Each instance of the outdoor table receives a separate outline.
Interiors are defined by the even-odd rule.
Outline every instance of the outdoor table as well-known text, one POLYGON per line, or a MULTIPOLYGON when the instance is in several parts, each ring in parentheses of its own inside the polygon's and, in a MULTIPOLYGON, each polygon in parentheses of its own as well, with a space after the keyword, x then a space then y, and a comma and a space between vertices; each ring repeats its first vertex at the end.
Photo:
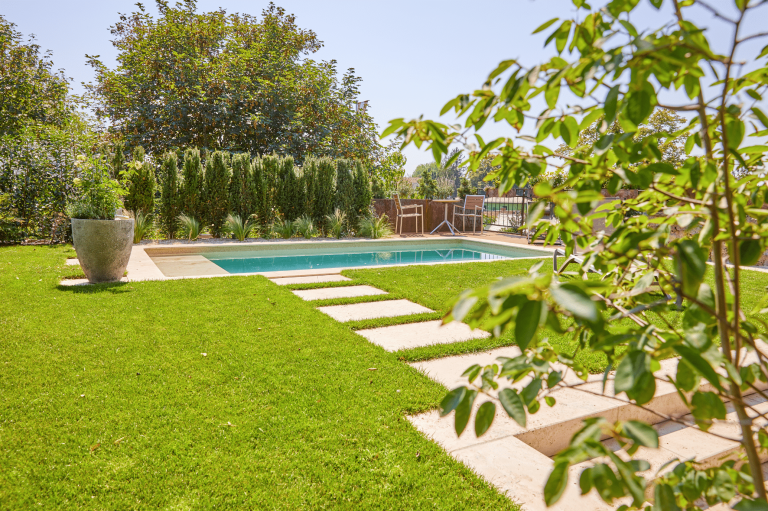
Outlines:
POLYGON ((449 204, 459 202, 461 201, 458 199, 443 199, 441 200, 433 200, 430 202, 437 203, 443 203, 445 207, 444 208, 444 220, 429 234, 434 234, 441 227, 446 224, 453 235, 456 235, 455 228, 449 221, 447 216, 449 204))

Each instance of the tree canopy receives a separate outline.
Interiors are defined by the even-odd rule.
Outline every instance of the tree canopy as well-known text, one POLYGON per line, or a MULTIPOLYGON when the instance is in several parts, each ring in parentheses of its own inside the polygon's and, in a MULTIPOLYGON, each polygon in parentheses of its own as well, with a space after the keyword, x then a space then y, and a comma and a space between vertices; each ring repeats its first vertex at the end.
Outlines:
POLYGON ((339 78, 335 61, 317 62, 306 57, 321 48, 322 43, 314 32, 298 27, 294 16, 271 3, 260 19, 247 14, 229 14, 224 11, 198 12, 195 0, 186 0, 171 8, 165 0, 157 0, 159 15, 156 19, 139 4, 139 10, 121 17, 111 29, 118 54, 116 69, 110 69, 95 56, 89 56, 89 63, 96 70, 95 82, 86 86, 96 100, 95 110, 98 116, 109 120, 111 131, 125 138, 129 146, 143 145, 149 152, 158 154, 170 148, 194 146, 210 150, 248 151, 254 154, 276 153, 293 156, 300 163, 307 155, 369 159, 380 150, 375 138, 375 126, 369 114, 351 107, 357 100, 360 79, 351 68, 339 78))

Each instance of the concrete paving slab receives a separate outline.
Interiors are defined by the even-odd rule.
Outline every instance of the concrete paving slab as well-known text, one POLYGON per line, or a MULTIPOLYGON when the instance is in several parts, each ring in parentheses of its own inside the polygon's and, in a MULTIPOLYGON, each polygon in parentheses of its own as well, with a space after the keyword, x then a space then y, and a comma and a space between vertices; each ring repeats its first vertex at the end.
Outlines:
POLYGON ((205 257, 201 255, 189 254, 181 254, 183 255, 155 256, 150 257, 152 261, 164 276, 169 277, 186 277, 209 276, 230 275, 228 272, 205 257))
POLYGON ((303 290, 296 290, 292 292, 306 301, 357 297, 380 295, 387 294, 387 292, 368 285, 358 285, 360 286, 337 287, 303 290))
POLYGON ((278 285, 305 284, 330 282, 349 281, 350 279, 339 274, 333 274, 329 275, 317 275, 309 276, 291 277, 269 278, 272 282, 278 285))
POLYGON ((375 302, 333 306, 319 307, 318 310, 328 315, 339 322, 345 322, 370 319, 401 316, 432 312, 432 310, 405 299, 399 300, 390 300, 375 302))
POLYGON ((453 322, 443 326, 441 320, 431 321, 362 330, 356 332, 389 352, 410 348, 440 344, 446 344, 489 337, 490 333, 478 329, 472 330, 468 325, 458 322, 453 322))
POLYGON ((73 258, 71 259, 67 259, 65 263, 66 265, 71 266, 79 266, 79 261, 77 258, 73 258))
MULTIPOLYGON (((89 279, 65 279, 60 282, 61 286, 71 287, 76 286, 83 286, 94 285, 87 280, 89 279)), ((123 277, 119 282, 125 283, 129 281, 127 277, 123 277)))

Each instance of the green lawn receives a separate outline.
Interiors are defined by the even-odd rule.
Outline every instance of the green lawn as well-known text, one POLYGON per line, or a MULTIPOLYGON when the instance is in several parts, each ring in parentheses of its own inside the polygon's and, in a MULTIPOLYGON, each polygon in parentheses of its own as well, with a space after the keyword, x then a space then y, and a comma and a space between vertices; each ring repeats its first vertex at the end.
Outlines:
MULTIPOLYGON (((292 508, 421 509, 428 508, 515 509, 511 502, 419 434, 403 417, 437 406, 445 390, 391 355, 262 277, 237 277, 59 288, 61 276, 80 274, 79 268, 64 266, 65 257, 75 254, 66 247, 0 247, 0 509, 195 509, 292 508)), ((429 297, 429 304, 441 302, 470 281, 464 281, 429 297)))
MULTIPOLYGON (((526 272, 532 264, 532 260, 508 260, 479 263, 468 263, 433 266, 404 266, 376 269, 345 270, 343 274, 354 279, 355 283, 372 285, 389 292, 396 298, 406 298, 437 311, 432 315, 424 315, 424 321, 444 316, 450 309, 450 301, 464 290, 485 285, 498 278, 526 272)), ((438 345, 400 351, 396 354, 401 360, 408 361, 426 360, 451 355, 475 352, 515 344, 513 332, 506 332, 499 338, 482 339, 446 345, 438 345)), ((741 272, 744 310, 750 311, 764 295, 768 287, 768 273, 747 270, 741 272)), ((575 357, 592 373, 604 372, 607 363, 606 357, 601 354, 581 352, 575 357)), ((556 350, 573 354, 579 344, 568 334, 559 336, 548 331, 549 341, 556 350)), ((403 322, 401 318, 370 321, 370 326, 381 326, 403 322)), ((683 313, 673 312, 668 315, 673 325, 680 326, 683 313)), ((552 272, 549 257, 539 272, 552 272)), ((658 321, 658 316, 650 312, 647 317, 651 322, 658 321)), ((712 286, 712 267, 709 266, 707 280, 712 286)), ((768 314, 763 319, 768 320, 768 314)))

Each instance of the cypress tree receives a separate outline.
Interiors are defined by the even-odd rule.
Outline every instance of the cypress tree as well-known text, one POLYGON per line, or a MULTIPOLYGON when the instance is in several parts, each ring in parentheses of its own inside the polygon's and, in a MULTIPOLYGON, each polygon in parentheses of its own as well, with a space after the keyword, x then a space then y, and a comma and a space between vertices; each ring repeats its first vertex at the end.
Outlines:
POLYGON ((228 155, 220 150, 212 153, 206 161, 206 165, 203 196, 204 198, 204 208, 206 223, 210 226, 213 237, 220 237, 226 217, 229 212, 229 198, 228 187, 230 179, 230 171, 228 167, 228 155))
POLYGON ((294 161, 292 157, 288 156, 280 159, 279 164, 278 190, 277 192, 278 198, 277 202, 278 208, 284 219, 293 221, 297 218, 295 199, 298 185, 294 168, 294 161))
POLYGON ((160 212, 159 211, 161 229, 167 235, 169 239, 174 239, 176 233, 179 227, 177 218, 180 213, 180 198, 179 191, 177 157, 174 152, 169 152, 164 155, 162 166, 161 177, 162 182, 160 212))
POLYGON ((152 165, 149 161, 145 161, 145 155, 143 147, 139 146, 134 150, 132 162, 129 164, 128 187, 128 192, 125 198, 125 205, 127 209, 136 213, 142 212, 146 215, 153 213, 154 209, 155 177, 152 165))
POLYGON ((349 226, 354 228, 357 224, 357 216, 355 210, 355 196, 354 179, 352 173, 352 163, 348 160, 340 159, 336 161, 336 207, 346 214, 347 221, 349 226))
POLYGON ((203 171, 199 149, 188 149, 185 154, 183 172, 183 180, 181 186, 181 202, 180 206, 181 212, 193 218, 202 223, 204 219, 203 204, 203 171))
POLYGON ((274 218, 275 214, 280 209, 279 195, 280 197, 280 186, 279 176, 281 168, 281 162, 279 157, 275 154, 261 157, 263 174, 264 190, 264 195, 270 224, 274 218))
POLYGON ((120 180, 122 176, 121 177, 121 173, 125 170, 125 158, 124 154, 125 146, 124 142, 119 141, 114 144, 113 152, 111 160, 111 174, 113 179, 120 180))
POLYGON ((325 222, 326 216, 333 213, 335 204, 335 189, 334 187, 336 171, 333 162, 330 158, 325 157, 320 159, 312 159, 312 165, 314 165, 316 170, 316 175, 313 186, 313 215, 318 224, 326 228, 325 222))
POLYGON ((358 219, 369 216, 372 197, 372 192, 370 180, 368 172, 360 161, 355 161, 354 183, 355 193, 354 197, 355 201, 355 212, 358 219))
MULTIPOLYGON (((305 200, 304 205, 304 212, 315 220, 316 217, 314 210, 314 204, 315 184, 317 169, 316 160, 312 159, 307 159, 304 163, 302 170, 304 185, 305 200)), ((318 225, 316 221, 314 225, 318 225)))
POLYGON ((294 215, 294 219, 302 217, 307 213, 306 202, 306 181, 305 176, 301 167, 294 167, 293 171, 294 175, 294 187, 291 194, 293 215, 294 215))
POLYGON ((256 213, 256 208, 254 207, 251 162, 250 155, 246 153, 237 154, 232 157, 232 174, 229 187, 229 195, 230 211, 238 216, 245 221, 251 214, 256 213))
POLYGON ((260 223, 264 228, 272 222, 272 208, 267 195, 267 186, 264 175, 264 161, 257 156, 252 160, 251 165, 252 202, 260 223))

